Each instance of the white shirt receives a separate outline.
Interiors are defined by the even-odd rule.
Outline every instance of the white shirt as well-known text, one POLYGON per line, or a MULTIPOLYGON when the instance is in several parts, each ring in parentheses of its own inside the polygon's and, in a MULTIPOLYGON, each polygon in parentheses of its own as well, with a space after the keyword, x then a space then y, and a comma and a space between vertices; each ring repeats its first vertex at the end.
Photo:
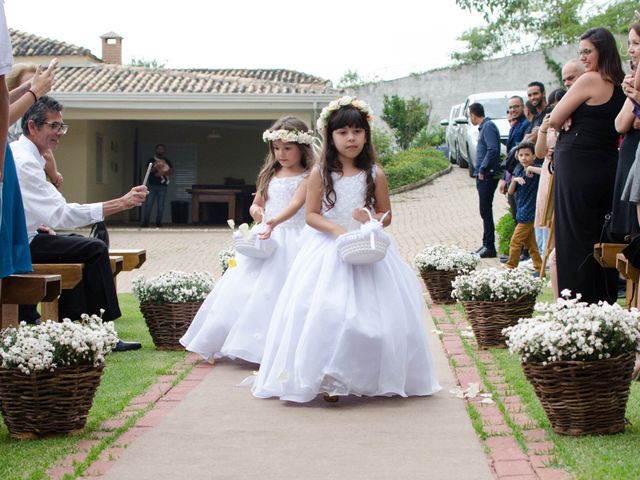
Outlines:
POLYGON ((43 224, 56 229, 78 228, 104 219, 102 203, 80 204, 67 202, 54 185, 47 181, 44 170, 45 160, 40 154, 35 144, 23 134, 20 139, 10 144, 14 158, 24 206, 29 243, 35 236, 37 228, 43 224))
POLYGON ((4 0, 0 0, 0 75, 5 75, 11 72, 13 64, 12 47, 7 25, 4 8, 4 0))

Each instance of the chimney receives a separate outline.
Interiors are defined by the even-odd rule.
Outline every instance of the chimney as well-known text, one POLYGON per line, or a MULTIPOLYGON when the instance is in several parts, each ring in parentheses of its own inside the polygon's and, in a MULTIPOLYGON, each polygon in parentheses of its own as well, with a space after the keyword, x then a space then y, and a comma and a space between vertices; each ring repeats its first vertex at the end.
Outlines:
POLYGON ((123 37, 112 31, 100 36, 102 40, 102 60, 104 63, 122 65, 122 41, 123 37))

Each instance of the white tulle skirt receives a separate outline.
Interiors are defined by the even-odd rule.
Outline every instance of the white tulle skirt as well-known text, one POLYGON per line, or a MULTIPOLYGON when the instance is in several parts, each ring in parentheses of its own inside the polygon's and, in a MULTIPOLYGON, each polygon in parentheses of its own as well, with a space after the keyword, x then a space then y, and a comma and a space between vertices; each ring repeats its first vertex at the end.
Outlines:
POLYGON ((263 260, 236 254, 237 266, 228 269, 205 300, 184 336, 180 339, 180 343, 188 350, 196 353, 207 359, 223 357, 238 358, 251 362, 260 363, 262 358, 270 319, 278 297, 300 245, 300 229, 291 227, 281 226, 273 230, 273 237, 278 243, 278 247, 271 256, 263 260))
POLYGON ((435 374, 422 317, 423 299, 415 272, 403 261, 393 241, 384 260, 371 265, 354 266, 343 262, 337 251, 335 237, 306 227, 302 235, 302 246, 274 309, 261 366, 252 388, 253 394, 260 398, 275 397, 288 401, 308 402, 321 393, 333 395, 388 396, 430 395, 440 389, 435 374))

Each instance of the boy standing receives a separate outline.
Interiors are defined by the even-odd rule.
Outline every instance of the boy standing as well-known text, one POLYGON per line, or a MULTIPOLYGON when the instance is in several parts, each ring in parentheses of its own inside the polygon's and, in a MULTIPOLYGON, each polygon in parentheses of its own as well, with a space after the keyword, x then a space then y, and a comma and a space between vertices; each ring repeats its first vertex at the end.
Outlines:
POLYGON ((538 273, 542 263, 535 236, 534 225, 537 192, 539 179, 537 175, 528 176, 526 172, 528 166, 534 165, 535 159, 535 145, 530 142, 523 142, 514 148, 516 156, 523 168, 519 171, 514 173, 508 192, 513 195, 517 191, 516 201, 517 205, 516 226, 510 243, 509 258, 506 264, 506 268, 514 268, 518 266, 521 251, 523 247, 527 247, 535 269, 538 273))

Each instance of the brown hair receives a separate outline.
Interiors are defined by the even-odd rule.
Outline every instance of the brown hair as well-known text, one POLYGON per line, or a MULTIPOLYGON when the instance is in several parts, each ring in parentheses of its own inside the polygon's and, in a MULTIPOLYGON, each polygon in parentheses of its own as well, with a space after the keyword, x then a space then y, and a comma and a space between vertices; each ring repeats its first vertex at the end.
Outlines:
MULTIPOLYGON (((275 153, 273 147, 273 142, 269 142, 269 151, 265 159, 257 178, 256 185, 257 194, 266 201, 268 197, 268 186, 271 180, 278 171, 282 168, 280 163, 276 159, 275 153)), ((277 120, 268 130, 272 131, 279 130, 284 130, 300 132, 308 132, 309 128, 305 122, 294 116, 286 116, 277 120)), ((305 144, 295 143, 301 152, 301 164, 306 170, 310 169, 314 162, 314 155, 310 146, 305 144)))

